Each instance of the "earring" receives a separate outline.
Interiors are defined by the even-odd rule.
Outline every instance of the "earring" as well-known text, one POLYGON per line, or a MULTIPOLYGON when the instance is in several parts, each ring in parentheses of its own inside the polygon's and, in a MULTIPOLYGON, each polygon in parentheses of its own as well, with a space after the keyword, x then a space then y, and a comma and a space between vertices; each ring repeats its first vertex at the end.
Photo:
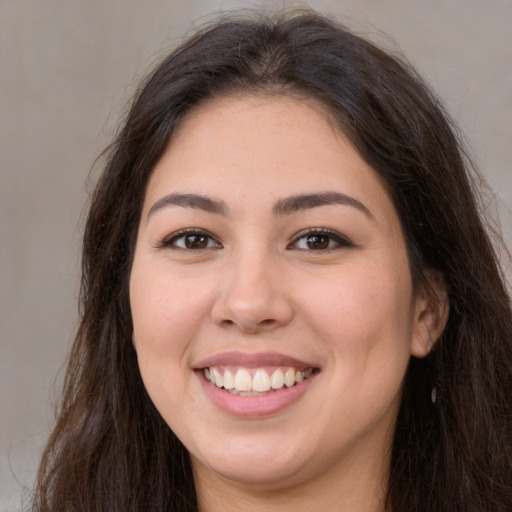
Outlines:
POLYGON ((437 400, 437 386, 434 385, 431 392, 431 398, 432 404, 435 404, 437 400))

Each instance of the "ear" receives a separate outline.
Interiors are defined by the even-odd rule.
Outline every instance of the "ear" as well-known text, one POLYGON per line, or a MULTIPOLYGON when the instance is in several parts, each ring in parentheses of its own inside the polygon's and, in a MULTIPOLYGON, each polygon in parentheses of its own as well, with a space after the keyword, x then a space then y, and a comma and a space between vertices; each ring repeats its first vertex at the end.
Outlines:
POLYGON ((425 270, 425 276, 426 282, 420 285, 416 292, 414 321, 413 332, 411 343, 411 355, 418 358, 422 358, 428 355, 443 332, 447 322, 449 314, 449 302, 446 284, 441 273, 433 270, 425 270))

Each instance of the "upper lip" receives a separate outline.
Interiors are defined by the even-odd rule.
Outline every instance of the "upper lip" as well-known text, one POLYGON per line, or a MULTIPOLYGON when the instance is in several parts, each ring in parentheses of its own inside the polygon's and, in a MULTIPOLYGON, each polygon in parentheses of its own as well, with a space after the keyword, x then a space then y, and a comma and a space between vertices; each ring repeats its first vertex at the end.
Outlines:
POLYGON ((234 366, 250 368, 255 368, 269 366, 287 366, 300 369, 311 368, 316 368, 319 366, 308 362, 299 360, 295 358, 282 354, 274 352, 246 353, 235 351, 226 351, 210 356, 193 365, 193 368, 197 370, 215 366, 234 366))

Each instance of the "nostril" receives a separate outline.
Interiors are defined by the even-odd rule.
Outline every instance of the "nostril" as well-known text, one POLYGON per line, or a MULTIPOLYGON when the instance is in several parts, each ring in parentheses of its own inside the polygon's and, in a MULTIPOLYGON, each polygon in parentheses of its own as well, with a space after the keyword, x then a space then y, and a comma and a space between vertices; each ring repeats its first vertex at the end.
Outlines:
POLYGON ((238 321, 239 322, 229 319, 222 320, 220 325, 225 327, 230 328, 236 327, 246 332, 251 333, 255 333, 272 328, 278 324, 278 321, 274 319, 267 319, 256 322, 257 323, 238 321))

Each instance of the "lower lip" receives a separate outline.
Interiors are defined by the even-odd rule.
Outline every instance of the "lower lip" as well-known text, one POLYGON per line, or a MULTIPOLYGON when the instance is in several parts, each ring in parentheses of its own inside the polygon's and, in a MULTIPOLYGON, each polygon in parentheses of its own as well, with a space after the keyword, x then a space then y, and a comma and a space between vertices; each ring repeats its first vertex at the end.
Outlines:
POLYGON ((255 418, 268 416, 278 413, 294 403, 303 395, 312 383, 316 376, 316 374, 311 375, 308 379, 296 384, 290 388, 285 387, 265 395, 259 396, 241 396, 232 394, 221 388, 219 388, 205 379, 201 371, 196 373, 206 393, 217 408, 232 416, 248 418, 255 418))

